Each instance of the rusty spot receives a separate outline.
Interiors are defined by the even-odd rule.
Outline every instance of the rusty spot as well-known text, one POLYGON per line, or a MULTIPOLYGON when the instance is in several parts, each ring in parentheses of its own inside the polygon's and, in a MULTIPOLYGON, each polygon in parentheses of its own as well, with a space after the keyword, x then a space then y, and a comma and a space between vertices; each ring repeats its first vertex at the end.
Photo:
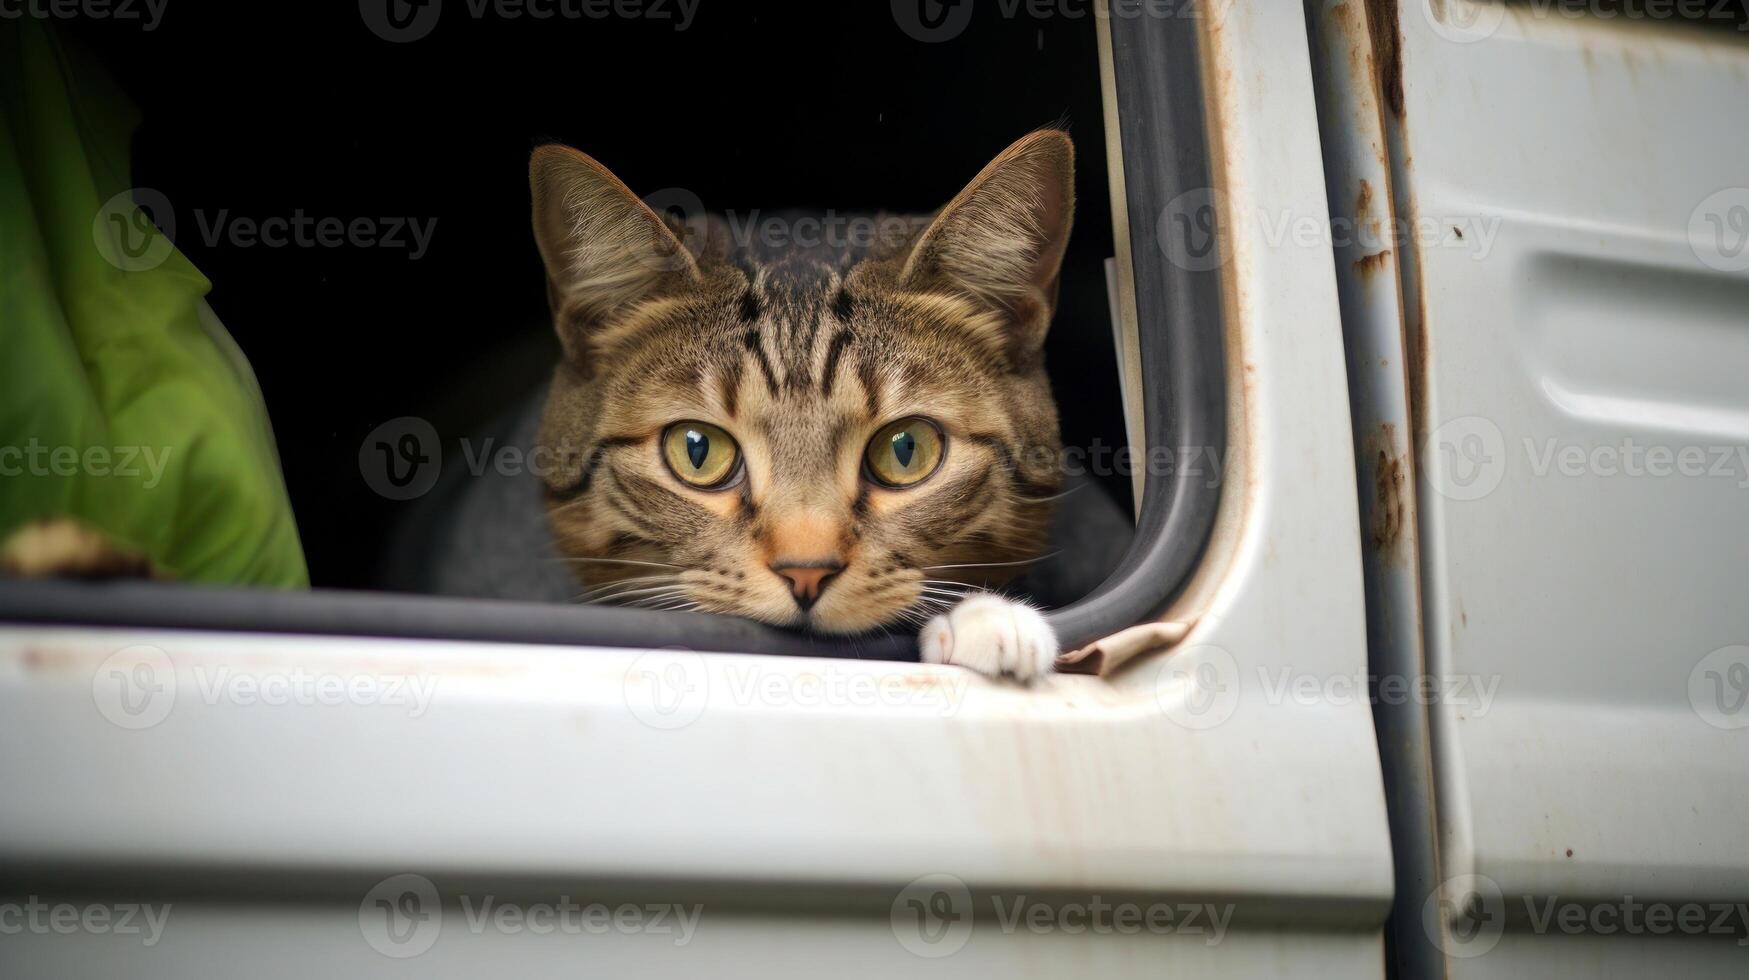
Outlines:
POLYGON ((1573 849, 1569 848, 1565 850, 1565 856, 1568 858, 1572 858, 1574 853, 1573 849))
POLYGON ((1391 249, 1385 249, 1372 255, 1364 256, 1354 262, 1354 267, 1363 278, 1368 278, 1379 269, 1383 268, 1392 251, 1391 249))
POLYGON ((1386 422, 1381 424, 1378 432, 1371 441, 1374 449, 1374 490, 1375 494, 1371 525, 1371 539, 1376 550, 1387 556, 1395 555, 1402 540, 1408 505, 1404 498, 1407 483, 1404 456, 1395 452, 1396 440, 1394 424, 1386 422))
POLYGON ((1356 202, 1356 215, 1364 215, 1369 208, 1372 201, 1373 192, 1370 183, 1363 177, 1359 182, 1359 190, 1356 202))
POLYGON ((1380 92, 1387 107, 1398 120, 1404 118, 1404 94, 1402 81, 1401 44, 1397 0, 1366 0, 1365 6, 1369 33, 1373 42, 1374 60, 1378 70, 1380 92))
POLYGON ((83 659, 76 653, 70 650, 37 648, 32 647, 24 650, 20 656, 20 665, 27 672, 33 674, 71 673, 87 667, 95 661, 83 659))

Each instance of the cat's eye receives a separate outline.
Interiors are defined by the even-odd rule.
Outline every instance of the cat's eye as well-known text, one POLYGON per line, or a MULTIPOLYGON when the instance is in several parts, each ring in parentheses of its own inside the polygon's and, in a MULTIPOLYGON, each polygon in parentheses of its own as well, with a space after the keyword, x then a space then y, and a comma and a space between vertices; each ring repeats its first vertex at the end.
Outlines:
POLYGON ((928 420, 914 417, 892 423, 880 430, 869 443, 865 453, 866 472, 873 481, 888 488, 903 488, 917 485, 934 473, 944 457, 945 439, 937 426, 928 420))
POLYGON ((718 427, 704 423, 687 421, 668 427, 663 436, 663 457, 673 473, 684 482, 694 487, 707 490, 725 489, 735 481, 741 470, 739 449, 732 437, 718 427))

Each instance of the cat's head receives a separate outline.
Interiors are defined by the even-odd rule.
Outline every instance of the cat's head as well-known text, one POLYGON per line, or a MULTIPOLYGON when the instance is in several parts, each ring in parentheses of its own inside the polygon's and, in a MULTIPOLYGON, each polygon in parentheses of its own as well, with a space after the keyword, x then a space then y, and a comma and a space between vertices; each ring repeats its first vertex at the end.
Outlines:
POLYGON ((668 608, 693 608, 835 633, 854 633, 939 612, 961 585, 1004 582, 1041 554, 1059 483, 1057 418, 1041 356, 1073 212, 1073 147, 1065 132, 1035 131, 1007 149, 937 214, 912 220, 868 219, 774 243, 769 221, 664 220, 595 160, 563 146, 541 147, 531 161, 534 225, 563 352, 544 417, 540 449, 554 539, 594 598, 668 608))

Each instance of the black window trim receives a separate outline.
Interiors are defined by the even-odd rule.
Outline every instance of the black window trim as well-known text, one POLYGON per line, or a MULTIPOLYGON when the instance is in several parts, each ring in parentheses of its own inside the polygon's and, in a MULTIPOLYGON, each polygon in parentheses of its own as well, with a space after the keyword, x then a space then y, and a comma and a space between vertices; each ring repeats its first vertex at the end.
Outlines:
MULTIPOLYGON (((0 585, 0 623, 41 624, 611 647, 662 648, 895 660, 917 659, 914 636, 847 639, 811 636, 734 618, 633 609, 325 590, 282 591, 123 581, 107 583, 11 582, 0 585)), ((1218 455, 1225 452, 1224 327, 1219 270, 1193 271, 1172 264, 1159 240, 1158 218, 1178 194, 1213 187, 1204 105, 1197 17, 1109 18, 1137 314, 1147 458, 1179 458, 1187 448, 1218 455)), ((1133 543, 1123 562, 1093 594, 1048 616, 1067 650, 1159 615, 1187 582, 1206 548, 1219 504, 1220 487, 1178 467, 1147 478, 1133 543)))

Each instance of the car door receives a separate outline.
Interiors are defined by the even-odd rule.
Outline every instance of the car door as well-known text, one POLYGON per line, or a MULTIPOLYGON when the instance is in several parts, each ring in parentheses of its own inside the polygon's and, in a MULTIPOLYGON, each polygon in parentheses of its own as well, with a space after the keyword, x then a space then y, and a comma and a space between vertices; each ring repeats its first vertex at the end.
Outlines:
POLYGON ((1362 458, 1362 486, 1413 486, 1413 493, 1362 495, 1374 527, 1394 521, 1405 533, 1368 554, 1375 669, 1423 671, 1439 693, 1422 704, 1380 705, 1398 863, 1395 963, 1408 976, 1643 976, 1678 963, 1684 975, 1741 975, 1749 888, 1749 812, 1744 581, 1749 549, 1744 372, 1749 363, 1749 37, 1740 4, 1576 5, 1420 0, 1398 4, 1315 4, 1332 206, 1359 228, 1383 221, 1391 230, 1337 262, 1344 286, 1358 439, 1373 439, 1377 459, 1362 458))
POLYGON ((1393 877, 1385 801, 1369 695, 1359 523, 1342 338, 1326 204, 1305 20, 1226 3, 1140 15, 1098 5, 1117 220, 1122 317, 1144 411, 1145 496, 1137 544, 1119 579, 1054 622, 1074 638, 1097 609, 1187 625, 1186 637, 1105 677, 1063 674, 1029 688, 927 665, 740 652, 606 633, 595 643, 489 628, 518 615, 545 624, 549 613, 457 600, 200 596, 145 585, 8 587, 0 606, 0 862, 5 869, 0 968, 9 975, 809 975, 1200 976, 1381 976, 1393 877), (1315 232, 1283 240, 1270 214, 1315 232))

